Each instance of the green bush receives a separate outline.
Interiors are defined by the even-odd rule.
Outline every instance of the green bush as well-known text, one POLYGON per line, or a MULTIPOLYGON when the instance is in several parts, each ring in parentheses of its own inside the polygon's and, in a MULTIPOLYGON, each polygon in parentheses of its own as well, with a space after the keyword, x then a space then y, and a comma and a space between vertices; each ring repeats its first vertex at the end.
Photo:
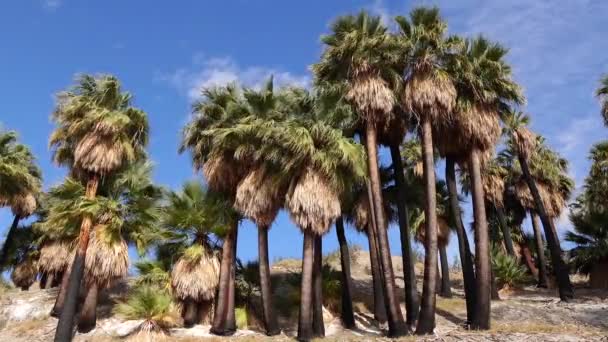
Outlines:
POLYGON ((520 265, 516 259, 498 250, 493 250, 492 261, 492 266, 495 278, 499 287, 509 286, 514 287, 529 281, 527 271, 523 265, 520 265))
POLYGON ((235 314, 236 324, 238 329, 247 329, 248 327, 248 321, 247 312, 245 308, 243 307, 238 307, 236 308, 235 309, 235 314))

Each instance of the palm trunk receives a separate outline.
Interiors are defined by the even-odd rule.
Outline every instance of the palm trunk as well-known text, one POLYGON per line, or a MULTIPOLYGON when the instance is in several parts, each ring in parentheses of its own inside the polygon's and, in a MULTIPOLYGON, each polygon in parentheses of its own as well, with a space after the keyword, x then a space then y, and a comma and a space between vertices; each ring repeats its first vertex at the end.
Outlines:
POLYGON ((39 281, 39 285, 40 289, 45 289, 47 288, 47 284, 48 276, 49 275, 47 272, 43 272, 41 276, 39 281))
POLYGON ((268 227, 264 226, 258 226, 258 242, 259 264, 259 270, 262 306, 263 311, 264 323, 267 336, 273 336, 279 334, 280 330, 278 327, 277 321, 273 311, 272 296, 270 270, 268 252, 268 227))
POLYGON ((416 334, 432 334, 435 326, 436 291, 437 275, 437 224, 436 201, 436 192, 435 171, 433 155, 433 145, 430 119, 424 118, 421 129, 421 136, 423 159, 423 168, 425 188, 425 200, 424 204, 425 218, 425 260, 423 289, 420 314, 416 330, 416 334))
POLYGON ((183 306, 182 315, 184 323, 184 327, 189 328, 197 324, 198 314, 198 305, 194 299, 190 298, 186 298, 183 302, 183 306))
POLYGON ((48 281, 50 284, 50 288, 53 288, 59 286, 63 277, 64 272, 60 272, 58 273, 49 275, 48 280, 48 281))
POLYGON ((237 245, 238 239, 238 228, 234 233, 234 240, 231 257, 231 271, 230 273, 228 299, 226 317, 226 334, 231 335, 237 330, 236 321, 235 305, 236 303, 236 290, 235 286, 236 276, 237 245))
POLYGON ((440 294, 441 292, 441 284, 442 274, 440 273, 439 266, 440 260, 439 258, 437 259, 438 263, 436 265, 437 282, 436 283, 435 290, 435 294, 440 294))
POLYGON ((513 246, 513 242, 510 229, 507 223, 503 208, 499 206, 495 205, 495 207, 500 224, 504 242, 507 251, 510 256, 515 256, 515 251, 513 246))
POLYGON ((489 239, 481 174, 481 170, 479 156, 479 150, 475 148, 470 152, 469 169, 471 177, 472 198, 474 215, 475 241, 476 291, 477 298, 475 308, 475 317, 472 323, 472 329, 488 330, 490 327, 491 285, 492 281, 490 259, 489 239))
POLYGON ((63 274, 59 290, 54 306, 50 312, 50 316, 57 318, 59 317, 63 309, 64 304, 67 291, 69 282, 70 274, 71 273, 67 268, 63 274))
POLYGON ((210 332, 213 334, 223 336, 226 332, 226 316, 228 309, 228 305, 229 287, 231 271, 231 256, 236 235, 235 233, 238 228, 238 224, 235 224, 230 232, 226 236, 222 248, 222 258, 220 268, 220 278, 218 288, 217 302, 215 306, 215 310, 213 319, 213 323, 210 332))
POLYGON ((372 275, 373 291, 374 296, 373 297, 374 317, 377 322, 383 324, 387 321, 386 308, 384 302, 384 291, 381 278, 381 271, 379 261, 379 255, 376 242, 373 236, 372 226, 371 222, 368 226, 368 238, 370 258, 370 266, 372 275))
POLYGON ((2 249, 0 252, 0 268, 4 268, 7 260, 9 250, 12 242, 13 242, 14 236, 17 230, 18 224, 21 218, 17 215, 15 215, 11 226, 8 232, 2 247, 2 249))
POLYGON ((397 207, 399 223, 403 270, 406 310, 406 323, 409 328, 413 328, 416 322, 419 311, 419 298, 416 285, 416 280, 414 259, 410 234, 410 230, 408 218, 408 208, 406 202, 405 183, 403 166, 398 144, 392 144, 390 147, 393 169, 398 196, 397 197, 397 207))
POLYGON ((556 231, 553 226, 554 224, 547 214, 544 204, 541 198, 535 182, 531 175, 526 159, 520 154, 518 157, 523 173, 536 205, 536 210, 540 217, 544 230, 548 245, 551 255, 554 271, 557 281, 561 300, 568 301, 574 297, 574 292, 569 277, 569 271, 562 258, 561 249, 556 231))
POLYGON ((396 294, 392 261, 387 233, 385 229, 385 220, 380 178, 378 165, 377 144, 376 140, 377 136, 376 127, 372 124, 366 124, 366 145, 368 156, 368 166, 370 177, 373 201, 369 205, 374 207, 378 240, 378 249, 380 253, 380 263, 383 274, 383 280, 388 327, 388 337, 398 337, 407 334, 407 329, 401 311, 399 300, 396 294))
POLYGON ((441 269, 441 275, 442 279, 441 286, 441 296, 445 298, 450 298, 452 297, 450 277, 449 274, 449 266, 447 254, 446 246, 441 246, 439 249, 441 269))
POLYGON ((343 218, 339 217, 336 222, 336 232, 340 248, 341 264, 341 318, 343 326, 347 329, 352 329, 356 327, 352 302, 352 281, 350 269, 350 257, 348 245, 345 235, 343 218))
POLYGON ((210 316, 213 305, 213 301, 206 301, 204 300, 197 304, 197 322, 199 322, 202 324, 208 324, 210 321, 210 316))
POLYGON ((98 297, 98 285, 94 282, 89 285, 84 302, 81 308, 77 326, 78 332, 82 333, 86 333, 94 329, 96 325, 96 313, 98 297))
POLYGON ((322 236, 315 236, 314 240, 313 269, 314 269, 313 276, 313 319, 312 317, 313 325, 313 334, 315 338, 321 338, 325 336, 325 333, 323 317, 323 296, 322 288, 323 284, 322 273, 322 236))
POLYGON ((446 161, 446 181, 449 193, 450 207, 457 234, 461 264, 463 275, 464 290, 467 310, 467 322, 471 323, 474 317, 475 299, 475 276, 473 266, 473 260, 469 245, 468 238, 462 220, 457 190, 455 168, 455 163, 453 158, 447 156, 446 161))
MULTIPOLYGON (((73 332, 74 318, 76 311, 80 288, 84 270, 84 263, 89 242, 90 234, 90 230, 92 226, 92 217, 89 215, 85 215, 82 222, 78 242, 78 248, 75 255, 70 274, 65 299, 64 306, 59 318, 55 335, 55 342, 60 342, 71 341, 73 332)), ((87 183, 85 195, 87 199, 93 199, 95 198, 99 182, 99 177, 93 174, 87 183)))
POLYGON ((540 226, 539 217, 535 212, 531 211, 531 219, 534 232, 535 241, 537 253, 538 273, 538 288, 548 288, 547 271, 547 266, 544 252, 545 250, 542 234, 540 230, 540 226))
POLYGON ((313 293, 312 294, 313 287, 314 241, 314 233, 307 229, 304 233, 303 246, 302 276, 301 283, 301 293, 298 328, 297 339, 300 341, 310 341, 313 337, 312 315, 313 293))

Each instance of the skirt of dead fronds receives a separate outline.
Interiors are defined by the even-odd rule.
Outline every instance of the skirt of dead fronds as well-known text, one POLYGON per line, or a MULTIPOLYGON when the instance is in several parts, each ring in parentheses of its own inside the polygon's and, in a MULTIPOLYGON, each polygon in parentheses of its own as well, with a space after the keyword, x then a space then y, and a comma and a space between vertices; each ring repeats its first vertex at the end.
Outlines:
POLYGON ((518 150, 522 155, 525 159, 529 159, 533 152, 536 148, 537 138, 535 134, 526 127, 519 127, 514 133, 514 142, 518 150))
POLYGON ((340 202, 338 194, 321 174, 308 167, 303 172, 297 181, 291 184, 286 196, 286 206, 292 220, 304 231, 309 229, 318 235, 323 235, 329 230, 331 225, 341 214, 340 202))
POLYGON ((351 77, 352 81, 352 85, 348 90, 345 97, 357 110, 360 114, 364 116, 366 121, 375 124, 378 120, 391 113, 396 102, 393 93, 386 82, 379 74, 376 70, 372 70, 368 65, 363 65, 358 68, 353 69, 351 77))
POLYGON ((488 106, 474 105, 469 108, 458 111, 454 121, 455 126, 461 141, 467 143, 470 147, 474 146, 481 151, 485 151, 493 148, 496 144, 501 135, 501 129, 497 112, 488 106))
MULTIPOLYGON (((536 184, 542 201, 549 217, 558 217, 565 206, 565 200, 557 192, 553 193, 549 190, 548 186, 539 181, 536 184)), ((528 186, 526 182, 520 180, 515 187, 515 194, 524 208, 536 210, 536 204, 528 186)))
POLYGON ((35 281, 38 273, 37 261, 31 258, 27 258, 15 266, 11 274, 11 279, 15 286, 20 287, 28 287, 32 285, 35 281))
POLYGON ((122 164, 126 151, 123 145, 115 142, 111 135, 100 134, 102 133, 93 131, 86 134, 76 147, 74 154, 75 163, 82 169, 99 174, 105 174, 116 169, 122 164))
POLYGON ((243 171, 245 168, 237 163, 231 156, 225 155, 216 155, 218 156, 213 156, 204 163, 203 168, 203 173, 210 188, 214 191, 229 193, 232 193, 243 176, 243 171))
MULTIPOLYGON (((366 232, 367 225, 371 223, 371 219, 372 217, 369 202, 369 197, 366 191, 359 196, 357 200, 354 204, 350 217, 352 217, 353 225, 359 232, 366 232)), ((384 204, 385 208, 385 229, 388 229, 389 214, 387 210, 389 206, 386 200, 384 204)))
POLYGON ((504 207, 504 197, 505 183, 503 178, 498 175, 494 174, 484 174, 482 178, 484 194, 487 200, 488 200, 498 207, 504 207))
POLYGON ((40 272, 52 274, 57 274, 66 270, 73 257, 72 249, 69 243, 60 241, 49 241, 51 242, 44 243, 40 250, 40 254, 38 264, 40 272))
POLYGON ((251 172, 241 180, 238 184, 234 206, 242 215, 253 220, 259 226, 269 227, 275 219, 284 202, 284 197, 285 187, 268 174, 264 167, 258 167, 251 172))
POLYGON ((169 336, 166 330, 164 329, 155 322, 150 320, 146 320, 138 327, 137 331, 130 335, 126 340, 130 342, 150 342, 167 341, 169 336))
POLYGON ((13 197, 10 202, 12 211, 14 215, 24 218, 30 216, 36 210, 37 204, 35 197, 30 193, 20 194, 13 197))
POLYGON ((406 120, 404 120, 402 116, 395 115, 391 115, 388 119, 383 121, 378 128, 378 143, 385 145, 400 145, 405 137, 408 128, 406 120))
POLYGON ((190 298, 196 301, 208 301, 214 299, 219 280, 219 274, 220 266, 218 258, 214 255, 204 251, 199 257, 195 258, 181 257, 175 264, 171 273, 171 282, 173 293, 178 299, 183 300, 190 298))
POLYGON ((403 95, 403 101, 405 105, 405 110, 415 115, 420 118, 427 115, 431 121, 435 122, 448 121, 451 117, 454 108, 456 103, 456 97, 457 93, 453 83, 446 75, 416 72, 409 78, 405 84, 403 95))
POLYGON ((106 238, 104 230, 105 226, 97 225, 91 234, 86 256, 85 261, 85 280, 88 282, 94 281, 102 287, 108 287, 114 282, 126 276, 128 271, 129 256, 128 255, 128 247, 125 241, 121 238, 117 239, 113 238, 106 238))
MULTIPOLYGON (((437 240, 439 246, 445 246, 449 243, 450 231, 447 221, 444 217, 438 215, 437 219, 437 223, 438 227, 437 232, 437 240)), ((426 240, 426 227, 425 220, 423 220, 420 225, 419 225, 415 235, 416 239, 419 243, 424 244, 426 240)))

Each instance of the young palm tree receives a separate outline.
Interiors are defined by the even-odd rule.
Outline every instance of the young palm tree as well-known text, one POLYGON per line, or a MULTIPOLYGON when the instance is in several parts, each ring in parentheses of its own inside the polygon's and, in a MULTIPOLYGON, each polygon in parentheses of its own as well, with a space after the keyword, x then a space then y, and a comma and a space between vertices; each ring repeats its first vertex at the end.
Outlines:
MULTIPOLYGON (((379 174, 377 145, 378 129, 391 115, 395 106, 395 100, 392 89, 399 82, 399 74, 396 70, 397 52, 398 46, 381 22, 380 17, 370 16, 364 11, 355 16, 351 15, 339 17, 332 25, 332 33, 322 38, 325 48, 320 62, 312 66, 316 79, 320 82, 341 84, 346 88, 345 99, 349 102, 365 124, 364 140, 368 155, 368 164, 371 186, 372 203, 376 226, 383 227, 386 219, 383 214, 383 201, 379 174)), ((390 337, 402 336, 407 331, 395 291, 394 276, 389 245, 386 232, 381 228, 376 231, 383 273, 383 281, 390 337)))
POLYGON ((420 122, 420 138, 422 145, 426 200, 425 205, 426 222, 425 263, 424 281, 420 315, 416 331, 417 335, 432 333, 435 325, 435 290, 437 278, 437 229, 435 175, 434 169, 432 127, 450 116, 455 103, 456 93, 454 86, 445 71, 445 57, 450 47, 450 43, 444 37, 447 26, 440 16, 438 8, 429 8, 419 7, 411 11, 409 20, 399 15, 396 19, 400 29, 399 39, 403 48, 402 61, 403 65, 404 87, 401 97, 404 109, 420 122))
POLYGON ((37 235, 30 225, 18 229, 14 234, 10 244, 7 247, 7 254, 6 263, 12 267, 11 278, 15 286, 19 287, 22 291, 27 291, 31 285, 35 282, 38 274, 38 247, 36 243, 37 235))
POLYGON ((540 217, 551 255, 553 267, 558 284, 561 301, 569 301, 574 295, 567 268, 563 261, 558 237, 553 222, 547 212, 547 207, 542 197, 538 186, 532 175, 528 161, 533 157, 537 147, 537 138, 526 126, 529 119, 521 113, 510 113, 506 117, 506 131, 515 150, 524 179, 529 188, 536 210, 540 217))
POLYGON ((602 107, 601 110, 601 114, 603 118, 604 122, 605 125, 608 126, 608 75, 604 75, 601 79, 600 81, 600 85, 596 91, 596 96, 600 99, 602 107))
POLYGON ((183 305, 182 314, 185 326, 189 327, 200 322, 201 319, 210 319, 210 309, 215 296, 218 285, 220 268, 219 261, 211 235, 222 236, 231 224, 222 220, 232 212, 225 201, 219 201, 198 182, 187 182, 180 193, 171 192, 168 196, 168 204, 164 209, 164 224, 178 235, 171 239, 173 243, 178 242, 184 246, 183 250, 176 254, 177 260, 172 267, 171 278, 171 283, 173 294, 183 305))
MULTIPOLYGON (((121 91, 120 83, 117 78, 107 75, 96 76, 82 75, 77 80, 77 84, 68 91, 59 94, 57 106, 51 117, 58 127, 51 135, 50 145, 53 149, 53 158, 56 163, 68 166, 72 174, 86 181, 86 199, 94 200, 101 178, 134 161, 138 156, 143 155, 148 136, 148 124, 146 114, 142 111, 131 106, 132 95, 121 91)), ((58 323, 55 340, 70 340, 77 303, 77 295, 84 271, 84 266, 91 228, 93 224, 91 215, 85 215, 82 220, 77 250, 71 272, 66 302, 58 323)))

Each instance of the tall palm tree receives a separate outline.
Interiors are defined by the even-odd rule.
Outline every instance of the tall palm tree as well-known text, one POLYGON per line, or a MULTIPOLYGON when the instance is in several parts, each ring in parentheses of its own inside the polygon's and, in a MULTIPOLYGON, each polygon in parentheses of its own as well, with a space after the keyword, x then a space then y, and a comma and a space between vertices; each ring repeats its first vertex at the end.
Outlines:
POLYGON ((602 107, 601 110, 601 114, 603 118, 604 122, 605 125, 608 126, 608 75, 604 75, 600 80, 600 84, 597 90, 596 91, 596 96, 600 99, 602 107))
MULTIPOLYGON (((51 117, 57 126, 50 138, 50 145, 53 150, 53 159, 57 164, 68 166, 72 174, 86 181, 86 199, 94 200, 101 178, 134 161, 139 156, 144 154, 144 149, 148 139, 148 125, 146 113, 131 106, 132 96, 128 93, 122 92, 119 80, 115 76, 101 75, 96 77, 89 75, 81 75, 71 89, 58 95, 58 103, 51 117)), ((91 215, 85 215, 82 220, 78 246, 71 273, 66 301, 59 320, 55 337, 58 342, 71 339, 74 317, 77 305, 77 296, 84 271, 84 266, 91 228, 93 224, 91 215)))
POLYGON ((537 147, 537 137, 526 126, 529 120, 527 117, 520 113, 509 113, 506 117, 506 130, 513 148, 516 152, 517 158, 525 181, 528 186, 529 190, 534 201, 535 208, 540 217, 551 255, 554 270, 558 285, 561 300, 567 301, 574 297, 574 293, 572 287, 569 277, 569 273, 562 258, 560 245, 556 230, 553 221, 548 214, 546 204, 542 197, 538 186, 532 175, 528 162, 533 157, 537 147))
MULTIPOLYGON (((344 98, 351 104, 365 126, 364 140, 368 155, 368 165, 371 187, 371 197, 376 227, 384 227, 386 219, 383 214, 383 202, 378 164, 378 154, 377 147, 378 129, 392 113, 396 103, 392 89, 399 82, 399 72, 396 72, 397 52, 398 45, 390 35, 378 16, 371 16, 364 12, 355 15, 348 15, 337 18, 332 25, 332 33, 322 38, 325 48, 320 62, 312 66, 317 81, 342 85, 345 89, 344 98)), ((386 232, 380 228, 372 236, 378 240, 382 270, 389 329, 389 336, 394 337, 403 335, 407 331, 395 291, 395 284, 389 244, 386 232)))
POLYGON ((416 330, 417 334, 431 334, 435 326, 435 289, 437 278, 437 226, 435 176, 433 156, 434 150, 433 146, 432 127, 450 116, 455 103, 456 91, 453 84, 445 70, 445 58, 451 44, 445 38, 447 26, 440 16, 438 8, 419 7, 411 11, 409 20, 399 15, 396 19, 400 29, 399 39, 403 50, 402 57, 404 84, 402 96, 403 108, 420 122, 419 134, 422 147, 425 190, 426 239, 425 244, 426 252, 423 290, 420 314, 416 330))

